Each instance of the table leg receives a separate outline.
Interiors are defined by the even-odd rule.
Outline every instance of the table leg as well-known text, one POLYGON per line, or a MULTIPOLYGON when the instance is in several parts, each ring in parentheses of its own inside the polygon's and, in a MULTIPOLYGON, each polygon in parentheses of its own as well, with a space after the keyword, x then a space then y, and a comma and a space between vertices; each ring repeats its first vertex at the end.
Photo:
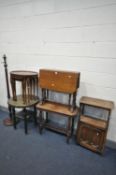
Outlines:
POLYGON ((25 134, 27 134, 27 112, 25 107, 24 110, 24 124, 25 130, 25 134))
POLYGON ((69 140, 71 136, 71 117, 68 117, 68 121, 67 132, 67 143, 69 143, 69 140))
POLYGON ((14 129, 16 129, 16 118, 15 114, 16 116, 15 111, 15 107, 13 107, 11 108, 13 115, 13 119, 14 129))
POLYGON ((17 100, 16 93, 16 86, 15 79, 11 77, 11 87, 13 96, 13 100, 16 101, 17 100))
POLYGON ((49 121, 48 116, 48 112, 46 112, 46 123, 50 122, 49 121))
POLYGON ((40 111, 39 116, 39 131, 41 135, 42 133, 43 125, 42 112, 43 111, 40 111))
POLYGON ((37 124, 37 110, 35 105, 34 107, 34 119, 35 127, 37 124))
POLYGON ((71 133, 72 136, 74 129, 74 118, 73 116, 72 120, 71 133))

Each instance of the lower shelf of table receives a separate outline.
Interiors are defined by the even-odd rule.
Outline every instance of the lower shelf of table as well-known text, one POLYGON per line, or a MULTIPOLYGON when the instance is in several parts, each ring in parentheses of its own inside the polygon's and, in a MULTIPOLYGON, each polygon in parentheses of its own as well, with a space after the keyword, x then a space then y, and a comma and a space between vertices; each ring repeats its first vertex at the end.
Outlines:
POLYGON ((59 133, 67 135, 67 129, 58 125, 55 123, 55 124, 50 122, 49 123, 45 123, 44 127, 50 130, 52 130, 59 133))

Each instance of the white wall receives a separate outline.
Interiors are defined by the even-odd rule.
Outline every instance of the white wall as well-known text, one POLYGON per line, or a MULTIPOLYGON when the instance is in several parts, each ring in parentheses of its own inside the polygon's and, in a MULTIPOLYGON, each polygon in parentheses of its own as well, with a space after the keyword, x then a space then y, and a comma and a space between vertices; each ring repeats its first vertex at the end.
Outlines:
MULTIPOLYGON (((41 68, 53 68, 58 69, 80 71, 81 73, 81 84, 78 97, 78 103, 81 96, 85 95, 88 96, 110 100, 114 101, 116 104, 116 0, 0 0, 0 61, 0 106, 7 106, 6 89, 5 82, 4 69, 2 63, 2 56, 5 52, 8 58, 9 71, 20 69, 37 71, 41 68)), ((108 139, 116 142, 116 107, 112 112, 108 134, 108 139)))

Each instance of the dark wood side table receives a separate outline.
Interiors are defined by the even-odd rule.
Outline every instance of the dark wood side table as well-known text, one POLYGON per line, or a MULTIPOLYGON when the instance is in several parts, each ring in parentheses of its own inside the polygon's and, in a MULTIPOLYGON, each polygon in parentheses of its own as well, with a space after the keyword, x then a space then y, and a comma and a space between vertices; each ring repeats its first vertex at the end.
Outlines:
POLYGON ((38 74, 37 72, 29 71, 18 70, 14 71, 11 71, 10 74, 11 85, 13 97, 9 99, 8 98, 8 103, 10 111, 10 115, 13 120, 13 124, 15 129, 16 129, 16 123, 17 125, 16 118, 22 118, 18 116, 19 115, 15 113, 15 109, 18 108, 22 108, 23 114, 22 119, 24 119, 25 131, 26 135, 27 133, 27 122, 29 114, 27 114, 27 108, 33 108, 33 116, 35 120, 35 124, 36 122, 36 109, 35 105, 37 104, 39 100, 37 96, 38 96, 38 74), (16 83, 17 81, 21 82, 22 88, 22 90, 21 95, 17 95, 16 92, 16 83))
POLYGON ((77 143, 95 152, 102 153, 103 153, 106 140, 107 133, 108 129, 109 122, 111 110, 113 109, 114 105, 115 104, 111 101, 110 101, 99 99, 88 97, 82 97, 80 100, 80 107, 81 113, 78 125, 76 136, 77 143), (101 116, 95 116, 95 112, 93 111, 89 112, 92 113, 88 115, 86 109, 86 107, 90 107, 88 108, 94 107, 97 111, 102 110, 101 112, 101 116), (104 112, 106 112, 105 114, 104 116, 104 112))
POLYGON ((38 74, 37 72, 29 71, 15 70, 17 71, 11 71, 10 74, 11 85, 13 97, 14 102, 15 101, 17 100, 16 91, 16 81, 20 81, 22 84, 22 98, 24 103, 28 103, 35 95, 37 89, 38 79, 38 74))
POLYGON ((20 96, 17 96, 17 100, 14 101, 13 98, 10 98, 8 101, 8 105, 9 105, 11 109, 10 114, 12 116, 14 128, 16 129, 17 122, 17 118, 25 120, 24 121, 25 134, 27 134, 28 131, 27 126, 28 118, 30 117, 30 113, 34 119, 35 126, 37 124, 36 115, 36 104, 37 104, 39 99, 37 98, 39 97, 35 97, 28 102, 26 103, 24 103, 22 95, 18 95, 20 96), (19 109, 20 108, 24 110, 20 113, 22 114, 20 116, 19 113, 16 113, 15 110, 17 108, 19 109), (28 112, 27 108, 33 108, 33 112, 31 109, 31 112, 32 113, 28 112))

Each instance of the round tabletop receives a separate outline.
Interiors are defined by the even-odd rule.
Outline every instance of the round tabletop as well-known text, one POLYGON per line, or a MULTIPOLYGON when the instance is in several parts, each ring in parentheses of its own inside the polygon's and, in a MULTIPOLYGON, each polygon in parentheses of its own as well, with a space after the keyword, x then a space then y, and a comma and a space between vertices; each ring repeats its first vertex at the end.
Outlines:
POLYGON ((16 75, 19 76, 17 75, 21 76, 25 76, 23 77, 28 76, 37 76, 38 74, 38 72, 30 71, 18 70, 14 70, 16 71, 11 71, 10 74, 12 75, 16 75))
POLYGON ((24 103, 24 101, 21 95, 18 95, 17 98, 17 100, 13 100, 13 98, 11 98, 8 100, 8 104, 13 107, 19 108, 23 108, 30 107, 35 105, 39 102, 39 98, 35 96, 28 102, 24 103))

